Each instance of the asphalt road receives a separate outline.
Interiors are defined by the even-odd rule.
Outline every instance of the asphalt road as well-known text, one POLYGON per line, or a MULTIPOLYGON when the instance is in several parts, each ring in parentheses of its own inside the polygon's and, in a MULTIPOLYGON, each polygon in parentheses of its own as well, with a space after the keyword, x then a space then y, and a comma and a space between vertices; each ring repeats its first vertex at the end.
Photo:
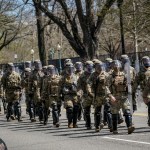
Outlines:
MULTIPOLYGON (((5 116, 2 114, 0 114, 0 136, 6 143, 8 147, 8 150, 110 150, 150 150, 150 127, 147 126, 147 109, 145 105, 142 105, 133 117, 134 124, 136 129, 134 133, 130 135, 127 134, 127 129, 124 123, 119 126, 119 135, 113 135, 105 126, 99 133, 95 133, 94 128, 94 124, 92 130, 86 130, 83 119, 79 123, 78 121, 79 128, 69 129, 67 127, 67 121, 65 115, 65 110, 62 111, 62 115, 60 119, 60 124, 61 122, 60 128, 53 127, 52 122, 51 116, 47 125, 45 126, 41 124, 37 121, 36 123, 31 123, 28 116, 24 113, 25 109, 23 106, 23 122, 19 123, 16 121, 7 122, 5 116)), ((93 122, 93 116, 92 119, 93 122)))

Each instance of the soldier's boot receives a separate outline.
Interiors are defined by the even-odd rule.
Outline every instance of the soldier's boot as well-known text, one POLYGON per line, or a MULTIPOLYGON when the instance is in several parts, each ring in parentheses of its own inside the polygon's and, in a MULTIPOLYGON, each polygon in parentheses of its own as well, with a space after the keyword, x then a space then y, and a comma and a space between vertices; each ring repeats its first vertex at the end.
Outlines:
POLYGON ((107 112, 107 119, 108 127, 110 130, 110 132, 113 132, 113 125, 112 120, 112 116, 111 112, 107 112))
POLYGON ((78 128, 77 122, 78 116, 79 106, 78 105, 74 105, 73 110, 73 128, 78 128))
POLYGON ((103 113, 104 117, 103 123, 105 127, 108 123, 107 120, 107 113, 104 109, 104 115, 103 113))
POLYGON ((112 114, 112 118, 113 128, 113 134, 118 134, 117 126, 118 122, 118 114, 112 114))
POLYGON ((18 121, 18 122, 23 121, 21 115, 21 104, 20 106, 19 102, 15 102, 14 106, 15 112, 15 116, 17 117, 18 121))
POLYGON ((29 105, 29 115, 31 122, 36 122, 35 115, 35 110, 34 106, 32 102, 30 102, 29 105))
POLYGON ((54 126, 59 127, 59 117, 58 113, 57 106, 58 105, 54 104, 53 103, 52 110, 53 124, 54 126))
POLYGON ((101 130, 100 124, 101 122, 101 107, 97 107, 96 106, 94 115, 95 121, 95 131, 98 132, 101 130))
POLYGON ((124 122, 121 112, 121 110, 118 114, 118 124, 120 124, 124 122))
POLYGON ((90 110, 90 107, 86 107, 84 110, 84 114, 86 119, 85 118, 86 124, 86 126, 88 130, 92 129, 91 124, 90 110))
POLYGON ((132 116, 130 112, 130 110, 125 110, 124 114, 125 118, 126 125, 128 129, 128 134, 134 133, 132 132, 136 129, 135 128, 132 124, 132 116))
POLYGON ((73 108, 72 107, 68 107, 67 106, 66 111, 68 122, 68 128, 73 128, 73 108))
POLYGON ((43 124, 46 125, 48 121, 48 109, 46 108, 44 108, 44 113, 43 111, 44 115, 44 120, 43 124))
POLYGON ((82 108, 81 104, 79 104, 78 117, 79 122, 80 121, 82 117, 82 108))
POLYGON ((148 126, 150 126, 150 102, 147 104, 148 108, 148 126))

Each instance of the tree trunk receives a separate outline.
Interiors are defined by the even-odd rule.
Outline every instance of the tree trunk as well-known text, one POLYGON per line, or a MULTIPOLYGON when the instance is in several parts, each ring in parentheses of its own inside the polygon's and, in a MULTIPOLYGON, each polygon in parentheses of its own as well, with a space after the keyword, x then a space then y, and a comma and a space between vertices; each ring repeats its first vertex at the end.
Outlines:
POLYGON ((39 5, 38 3, 34 3, 35 8, 35 12, 37 20, 37 27, 38 41, 39 55, 41 61, 43 66, 46 65, 47 65, 46 52, 45 47, 45 43, 44 30, 42 22, 43 22, 42 17, 42 13, 38 6, 39 5))

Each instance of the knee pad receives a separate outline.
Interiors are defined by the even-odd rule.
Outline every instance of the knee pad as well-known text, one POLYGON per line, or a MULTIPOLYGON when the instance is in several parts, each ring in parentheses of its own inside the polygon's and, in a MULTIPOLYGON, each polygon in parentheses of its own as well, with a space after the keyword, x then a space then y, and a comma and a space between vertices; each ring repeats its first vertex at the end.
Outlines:
POLYGON ((124 116, 128 115, 132 115, 131 114, 130 110, 125 110, 124 112, 124 116))

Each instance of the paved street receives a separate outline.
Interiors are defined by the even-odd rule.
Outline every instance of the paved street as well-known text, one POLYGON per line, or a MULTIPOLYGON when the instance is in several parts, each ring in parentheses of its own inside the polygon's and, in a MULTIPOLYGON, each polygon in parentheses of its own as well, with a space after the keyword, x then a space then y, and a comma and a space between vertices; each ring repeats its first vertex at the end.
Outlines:
MULTIPOLYGON (((63 109, 62 115, 60 119, 61 124, 60 128, 54 128, 52 125, 52 120, 50 116, 48 125, 44 126, 38 122, 34 123, 31 123, 27 115, 23 113, 23 122, 19 123, 17 121, 7 122, 3 114, 0 115, 0 137, 5 141, 7 145, 9 150, 100 150, 98 149, 105 150, 110 150, 108 149, 115 150, 148 150, 150 147, 150 129, 147 125, 147 119, 146 106, 142 105, 139 111, 137 111, 133 118, 136 129, 134 133, 130 135, 127 134, 127 130, 124 123, 119 127, 119 135, 113 135, 106 127, 98 133, 95 133, 94 126, 92 130, 85 130, 83 118, 78 124, 80 128, 72 129, 67 129, 67 121, 65 117, 65 112, 63 109)), ((23 110, 25 113, 25 109, 23 106, 23 110)), ((93 122, 93 117, 92 120, 93 122)))

